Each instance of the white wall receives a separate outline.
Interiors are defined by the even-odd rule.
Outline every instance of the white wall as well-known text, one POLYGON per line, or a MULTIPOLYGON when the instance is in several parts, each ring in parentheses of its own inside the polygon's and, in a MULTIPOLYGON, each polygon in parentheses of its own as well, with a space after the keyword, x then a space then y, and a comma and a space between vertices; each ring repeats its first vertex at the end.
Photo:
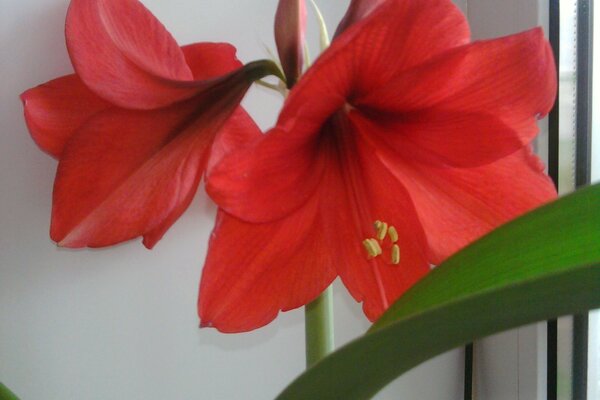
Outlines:
MULTIPOLYGON (((195 304, 199 276, 215 208, 202 192, 191 207, 152 252, 144 249, 137 241, 105 250, 59 250, 48 238, 52 183, 56 163, 37 149, 25 129, 18 94, 27 88, 72 71, 64 45, 63 26, 68 0, 0 0, 0 127, 0 379, 24 400, 163 399, 271 399, 304 368, 303 311, 287 312, 266 328, 248 334, 228 336, 197 328, 195 304)), ((171 1, 147 0, 143 1, 171 31, 181 44, 197 41, 230 41, 238 47, 240 59, 247 61, 264 57, 263 42, 273 48, 271 29, 276 0, 175 0, 171 1)), ((387 389, 378 397, 429 400, 462 398, 462 354, 458 350, 418 368, 387 389)), ((342 344, 364 331, 368 324, 340 286, 336 289, 337 341, 342 344)), ((273 121, 278 98, 256 91, 244 103, 264 128, 273 121)), ((320 1, 332 31, 348 0, 340 2, 320 1)))

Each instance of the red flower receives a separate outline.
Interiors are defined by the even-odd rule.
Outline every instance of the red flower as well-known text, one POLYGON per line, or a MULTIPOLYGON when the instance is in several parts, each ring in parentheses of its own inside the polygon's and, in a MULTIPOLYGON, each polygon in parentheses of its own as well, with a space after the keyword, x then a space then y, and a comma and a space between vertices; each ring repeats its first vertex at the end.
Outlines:
POLYGON ((555 99, 556 81, 552 52, 539 29, 495 40, 469 43, 469 30, 464 17, 449 0, 392 0, 384 1, 354 1, 335 40, 292 89, 275 127, 251 146, 225 157, 210 173, 208 192, 221 207, 214 230, 200 286, 199 313, 203 325, 229 332, 249 330, 266 324, 280 312, 302 306, 315 298, 339 275, 355 300, 364 302, 364 312, 373 321, 387 306, 428 271, 430 264, 437 264, 468 243, 510 219, 555 197, 556 193, 538 158, 528 148, 538 131, 536 120, 549 111, 555 99))
POLYGON ((252 120, 238 104, 252 81, 272 72, 272 63, 258 62, 243 67, 235 57, 235 49, 229 44, 201 43, 180 48, 172 37, 147 9, 136 0, 72 0, 66 22, 67 47, 77 74, 57 79, 22 93, 26 120, 32 135, 41 148, 59 159, 53 197, 51 237, 62 246, 73 247, 109 245, 144 235, 144 245, 152 247, 188 206, 207 167, 234 146, 261 133, 252 120))

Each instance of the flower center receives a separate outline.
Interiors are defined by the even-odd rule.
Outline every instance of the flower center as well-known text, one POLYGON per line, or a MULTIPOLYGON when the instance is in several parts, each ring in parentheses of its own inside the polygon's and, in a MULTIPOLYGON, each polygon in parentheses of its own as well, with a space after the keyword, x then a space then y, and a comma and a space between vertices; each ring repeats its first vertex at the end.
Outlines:
POLYGON ((373 259, 382 255, 386 242, 387 237, 389 240, 390 255, 389 257, 391 264, 396 265, 400 264, 400 249, 398 243, 398 232, 394 226, 390 226, 385 222, 378 220, 374 222, 375 237, 365 239, 362 243, 366 251, 368 259, 373 259))

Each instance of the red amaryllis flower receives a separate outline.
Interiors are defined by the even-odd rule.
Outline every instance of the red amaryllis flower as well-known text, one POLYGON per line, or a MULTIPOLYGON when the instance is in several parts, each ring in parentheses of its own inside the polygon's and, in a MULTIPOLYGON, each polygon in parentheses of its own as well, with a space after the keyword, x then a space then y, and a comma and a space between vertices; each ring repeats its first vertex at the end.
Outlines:
POLYGON ((201 282, 198 312, 203 324, 228 332, 249 330, 270 322, 280 311, 298 307, 314 300, 338 275, 371 320, 377 318, 398 296, 447 256, 500 224, 555 197, 555 190, 537 157, 530 152, 529 145, 538 132, 536 120, 548 112, 554 102, 556 87, 555 69, 550 48, 539 28, 501 39, 469 43, 469 30, 463 14, 448 0, 354 1, 331 47, 322 54, 291 91, 275 127, 249 147, 224 157, 209 177, 209 193, 224 211, 219 212, 201 282))
POLYGON ((22 93, 26 120, 33 137, 42 149, 59 159, 53 197, 51 237, 62 246, 73 247, 110 245, 139 236, 144 236, 144 245, 152 247, 188 206, 208 165, 235 145, 261 133, 253 121, 238 104, 252 81, 273 71, 273 63, 257 62, 243 67, 235 56, 235 49, 229 44, 203 43, 180 47, 155 17, 138 0, 72 0, 66 22, 67 45, 76 74, 57 79, 22 93))

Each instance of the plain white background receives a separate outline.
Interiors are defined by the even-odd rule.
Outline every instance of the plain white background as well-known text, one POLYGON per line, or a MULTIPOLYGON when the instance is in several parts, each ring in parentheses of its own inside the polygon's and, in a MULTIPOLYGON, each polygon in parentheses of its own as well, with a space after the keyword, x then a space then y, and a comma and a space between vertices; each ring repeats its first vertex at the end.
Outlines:
MULTIPOLYGON (((48 238, 52 185, 56 162, 38 150, 26 131, 18 95, 28 88, 72 71, 64 45, 63 26, 68 0, 1 0, 0 29, 0 105, 0 379, 24 400, 119 399, 271 399, 304 369, 303 310, 285 313, 265 329, 242 335, 222 335, 215 331, 198 329, 195 308, 198 282, 215 209, 201 190, 190 208, 152 252, 144 249, 138 241, 103 250, 59 250, 48 238)), ((247 62, 268 56, 263 46, 273 47, 272 22, 276 0, 211 1, 207 0, 147 0, 143 3, 160 19, 182 45, 197 41, 228 41, 237 46, 240 59, 247 62)), ((462 396, 462 352, 457 350, 416 369, 385 390, 379 397, 429 400, 457 399, 462 396)), ((339 345, 362 333, 369 325, 340 285, 336 289, 336 340, 339 345)), ((264 129, 274 120, 280 101, 276 96, 255 90, 244 103, 264 129)), ((331 32, 348 2, 320 2, 331 32)))

